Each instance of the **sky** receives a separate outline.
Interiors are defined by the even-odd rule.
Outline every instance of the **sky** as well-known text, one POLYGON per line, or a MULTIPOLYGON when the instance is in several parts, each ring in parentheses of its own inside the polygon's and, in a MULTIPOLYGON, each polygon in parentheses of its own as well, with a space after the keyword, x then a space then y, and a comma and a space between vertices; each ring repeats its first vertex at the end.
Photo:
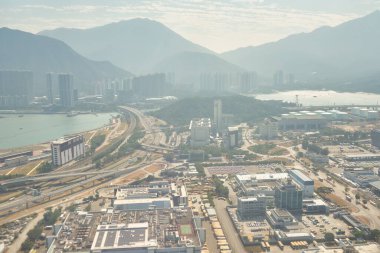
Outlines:
POLYGON ((113 22, 135 18, 149 18, 161 22, 187 39, 217 52, 222 52, 242 47, 258 45, 278 40, 294 33, 309 32, 321 26, 334 26, 344 22, 370 13, 380 8, 380 0, 223 0, 94 0, 0 0, 0 27, 6 27, 36 33, 42 30, 52 29, 60 27, 83 28, 93 27, 113 22))

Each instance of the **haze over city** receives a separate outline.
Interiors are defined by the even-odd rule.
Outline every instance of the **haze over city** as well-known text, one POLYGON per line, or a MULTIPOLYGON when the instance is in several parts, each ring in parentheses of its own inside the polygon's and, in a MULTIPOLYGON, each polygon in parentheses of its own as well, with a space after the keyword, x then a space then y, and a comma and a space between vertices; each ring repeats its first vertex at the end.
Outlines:
POLYGON ((380 249, 380 0, 232 0, 220 1, 76 0, 3 0, 0 6, 0 253, 64 253, 245 253, 278 252, 311 253, 378 253, 380 249))

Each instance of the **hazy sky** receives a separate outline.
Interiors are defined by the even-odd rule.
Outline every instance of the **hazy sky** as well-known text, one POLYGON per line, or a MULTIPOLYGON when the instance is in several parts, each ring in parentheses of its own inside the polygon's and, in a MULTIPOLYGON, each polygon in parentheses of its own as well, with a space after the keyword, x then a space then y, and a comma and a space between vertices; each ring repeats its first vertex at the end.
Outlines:
POLYGON ((91 0, 0 0, 0 25, 35 33, 45 29, 51 29, 59 27, 67 27, 84 28, 102 25, 107 23, 139 17, 151 18, 163 23, 186 38, 194 42, 218 52, 234 49, 240 47, 260 44, 280 39, 290 34, 301 32, 307 32, 324 25, 336 25, 348 20, 365 15, 380 8, 380 0, 227 0, 223 1, 211 0, 91 0))

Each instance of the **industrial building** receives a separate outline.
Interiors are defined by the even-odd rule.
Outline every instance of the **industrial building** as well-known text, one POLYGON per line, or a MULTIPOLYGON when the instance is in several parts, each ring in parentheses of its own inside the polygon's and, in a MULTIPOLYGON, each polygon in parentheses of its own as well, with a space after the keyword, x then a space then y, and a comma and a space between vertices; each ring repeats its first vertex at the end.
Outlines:
POLYGON ((263 195, 259 195, 256 197, 242 197, 238 198, 237 212, 242 220, 250 219, 254 218, 258 216, 265 216, 266 211, 267 201, 266 197, 263 195))
MULTIPOLYGON (((202 244, 205 239, 204 234, 200 224, 200 219, 192 215, 191 209, 185 208, 179 208, 181 209, 161 210, 134 211, 116 212, 104 212, 91 214, 86 214, 87 219, 85 226, 88 231, 95 231, 90 233, 82 239, 74 238, 77 233, 77 229, 72 222, 63 225, 65 231, 58 234, 56 242, 54 246, 55 249, 72 248, 80 249, 81 245, 86 242, 91 241, 90 250, 91 253, 117 253, 121 252, 130 253, 175 253, 200 253, 202 244), (110 219, 111 217, 114 223, 102 224, 110 219), (69 229, 73 230, 73 233, 66 233, 69 229)), ((71 218, 81 222, 81 217, 73 217, 71 218)))
POLYGON ((314 236, 310 233, 287 233, 279 230, 275 230, 274 234, 276 239, 284 244, 290 244, 291 242, 300 241, 305 241, 309 243, 310 243, 314 240, 314 236))
POLYGON ((0 107, 23 107, 29 105, 33 96, 33 73, 30 71, 3 70, 2 70, 0 72, 0 107))
POLYGON ((189 129, 191 132, 191 136, 190 134, 191 140, 191 146, 194 147, 204 146, 209 144, 210 142, 210 138, 211 122, 210 118, 195 118, 197 119, 193 119, 190 123, 189 129))
POLYGON ((345 169, 343 173, 343 176, 349 180, 357 184, 358 186, 363 187, 368 187, 371 182, 373 182, 380 181, 380 177, 376 175, 375 174, 373 170, 369 169, 357 168, 353 168, 355 169, 345 169))
POLYGON ((303 190, 301 189, 296 185, 292 183, 290 179, 288 179, 286 183, 281 182, 275 189, 275 205, 276 207, 281 209, 285 209, 294 214, 301 214, 302 212, 303 194, 303 190))
POLYGON ((301 172, 302 171, 297 170, 293 170, 289 171, 289 174, 294 181, 296 183, 302 188, 303 192, 303 197, 306 198, 312 198, 314 194, 314 180, 311 179, 301 172))
POLYGON ((324 116, 315 114, 316 113, 308 113, 304 114, 298 113, 294 113, 296 114, 282 114, 281 117, 274 117, 275 120, 277 120, 278 129, 282 131, 305 131, 316 130, 321 129, 327 126, 327 120, 324 116))
POLYGON ((118 199, 114 200, 113 206, 115 210, 121 210, 125 211, 136 210, 148 210, 153 208, 154 209, 169 209, 173 207, 172 200, 168 197, 162 197, 160 198, 145 198, 123 199, 118 199))
POLYGON ((62 138, 51 143, 51 149, 52 159, 53 165, 58 166, 64 165, 65 164, 73 160, 82 156, 84 156, 85 152, 84 137, 81 135, 77 136, 68 138, 62 138))
POLYGON ((266 212, 266 216, 268 221, 274 229, 275 228, 284 228, 298 225, 298 222, 294 216, 288 211, 284 209, 273 209, 271 210, 266 212))
POLYGON ((303 200, 304 212, 308 214, 328 214, 330 210, 329 205, 326 203, 321 199, 305 199, 307 200, 303 200))
POLYGON ((380 154, 375 154, 370 153, 366 154, 350 154, 344 155, 344 159, 350 162, 354 162, 369 161, 380 161, 380 154))

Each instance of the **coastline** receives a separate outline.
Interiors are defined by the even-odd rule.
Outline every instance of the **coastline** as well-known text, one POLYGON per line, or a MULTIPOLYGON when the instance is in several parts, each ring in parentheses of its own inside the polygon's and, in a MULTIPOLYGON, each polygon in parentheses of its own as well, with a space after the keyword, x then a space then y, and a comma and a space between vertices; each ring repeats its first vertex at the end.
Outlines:
MULTIPOLYGON (((108 114, 109 116, 107 120, 102 124, 101 125, 86 129, 86 130, 77 131, 70 133, 61 135, 54 138, 50 138, 46 140, 25 145, 23 145, 12 147, 0 147, 0 154, 3 154, 11 152, 17 152, 27 150, 34 150, 32 151, 40 150, 47 147, 50 143, 52 141, 59 138, 64 136, 77 135, 81 134, 84 135, 97 131, 106 127, 109 127, 113 125, 112 120, 112 118, 119 114, 116 112, 112 112, 108 113, 98 113, 101 114, 108 114)), ((37 113, 29 113, 25 115, 64 115, 64 113, 45 114, 37 113)), ((76 118, 76 116, 84 115, 93 114, 97 116, 99 114, 97 113, 81 113, 83 114, 71 116, 73 117, 67 117, 69 118, 76 118)), ((5 120, 8 118, 6 117, 1 117, 2 112, 0 110, 0 120, 5 120)), ((8 114, 14 117, 14 115, 18 115, 21 113, 12 113, 8 114)))

